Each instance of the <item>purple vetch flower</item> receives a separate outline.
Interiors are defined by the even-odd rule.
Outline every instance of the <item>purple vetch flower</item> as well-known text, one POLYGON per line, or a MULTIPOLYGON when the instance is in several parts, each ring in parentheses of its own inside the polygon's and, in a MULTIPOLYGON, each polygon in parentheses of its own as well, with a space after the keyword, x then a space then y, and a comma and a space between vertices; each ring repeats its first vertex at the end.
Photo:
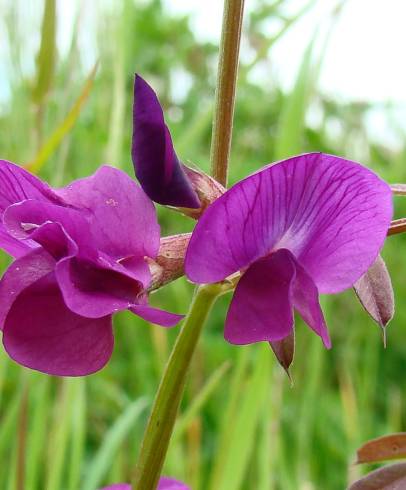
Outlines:
POLYGON ((189 279, 197 283, 214 283, 240 272, 241 276, 233 296, 225 323, 225 339, 234 344, 245 344, 262 341, 274 342, 286 338, 292 331, 294 322, 293 309, 297 310, 305 321, 322 339, 327 348, 331 343, 318 299, 319 293, 337 293, 351 287, 367 270, 376 258, 384 242, 392 214, 392 200, 390 187, 372 172, 359 164, 335 156, 313 153, 294 157, 267 167, 239 182, 209 207, 199 221, 192 235, 186 256, 185 269, 189 279))
MULTIPOLYGON (((157 490, 190 490, 188 486, 183 483, 178 481, 171 478, 162 477, 159 481, 158 485, 157 490)), ((99 490, 131 490, 131 485, 127 484, 116 484, 105 487, 99 490)))
POLYGON ((187 208, 200 208, 200 202, 187 175, 183 166, 179 161, 174 149, 169 129, 165 123, 162 109, 154 91, 140 76, 136 74, 134 85, 133 124, 132 157, 137 177, 147 195, 154 201, 161 204, 187 208))
POLYGON ((151 281, 151 275, 147 260, 156 258, 160 243, 160 231, 153 204, 138 185, 123 172, 108 166, 103 166, 92 176, 78 180, 61 189, 53 189, 20 167, 5 161, 0 161, 0 246, 16 259, 7 270, 0 282, 0 325, 3 331, 3 343, 8 354, 20 364, 49 374, 74 376, 90 374, 102 368, 111 356, 113 347, 112 314, 126 309, 147 320, 165 326, 172 326, 180 320, 181 316, 155 309, 148 305, 147 289, 151 281))

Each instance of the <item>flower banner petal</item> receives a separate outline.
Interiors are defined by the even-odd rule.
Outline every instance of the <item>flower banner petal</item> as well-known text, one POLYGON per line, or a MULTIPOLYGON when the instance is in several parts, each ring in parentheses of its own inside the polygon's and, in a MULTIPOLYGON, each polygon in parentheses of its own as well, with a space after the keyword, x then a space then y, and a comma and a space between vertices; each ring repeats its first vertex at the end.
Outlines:
POLYGON ((78 316, 67 308, 52 273, 25 289, 17 298, 7 315, 3 331, 3 342, 6 350, 12 359, 25 366, 48 374, 62 376, 81 376, 90 374, 99 370, 106 364, 111 355, 114 342, 112 331, 111 317, 107 316, 99 319, 91 319, 78 316))
POLYGON ((10 162, 4 160, 0 160, 0 216, 4 212, 7 207, 11 205, 27 199, 33 199, 51 202, 58 203, 60 200, 56 193, 45 183, 19 166, 10 162))
POLYGON ((273 342, 278 341, 288 336, 292 331, 294 323, 292 298, 295 275, 295 266, 291 259, 291 254, 286 250, 280 250, 267 257, 259 260, 252 264, 242 276, 235 290, 227 315, 225 327, 225 339, 233 344, 246 344, 263 341, 273 342))
POLYGON ((75 181, 68 186, 57 191, 68 205, 88 210, 88 218, 92 232, 95 247, 118 260, 130 256, 136 255, 156 257, 159 247, 160 229, 157 221, 156 214, 153 204, 141 188, 125 173, 115 168, 103 165, 94 175, 75 181))
POLYGON ((161 204, 189 208, 200 208, 200 202, 178 159, 174 150, 169 130, 165 123, 161 106, 154 91, 140 76, 136 74, 134 86, 133 125, 132 155, 136 176, 147 195, 153 200, 161 204))
POLYGON ((267 167, 238 183, 217 200, 207 209, 194 230, 186 256, 185 268, 188 278, 197 283, 217 282, 244 268, 273 251, 283 248, 289 249, 312 278, 320 292, 331 293, 343 290, 351 286, 368 268, 377 256, 386 236, 392 214, 392 199, 390 187, 371 171, 354 162, 330 155, 313 153, 294 157, 267 167))
MULTIPOLYGON (((4 160, 0 160, 0 219, 8 206, 27 199, 34 199, 55 202, 59 201, 58 197, 48 185, 19 166, 4 160)), ((36 247, 35 243, 31 241, 22 242, 10 236, 4 226, 1 218, 0 221, 0 247, 14 257, 19 257, 36 247)))

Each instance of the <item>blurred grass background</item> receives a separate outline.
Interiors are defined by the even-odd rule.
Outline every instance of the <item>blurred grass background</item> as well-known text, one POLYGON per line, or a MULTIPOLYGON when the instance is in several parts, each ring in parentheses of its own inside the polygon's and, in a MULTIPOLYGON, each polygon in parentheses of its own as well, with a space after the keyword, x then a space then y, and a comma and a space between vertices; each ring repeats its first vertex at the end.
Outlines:
MULTIPOLYGON (((390 237, 383 252, 393 279, 398 310, 388 332, 388 348, 384 350, 379 329, 363 312, 352 291, 322 299, 333 342, 333 349, 326 352, 318 338, 297 319, 297 347, 292 387, 267 346, 234 347, 226 343, 221 335, 229 296, 220 299, 213 310, 195 356, 179 420, 163 472, 188 482, 193 490, 341 490, 363 470, 353 466, 355 448, 369 438, 405 429, 406 347, 404 336, 406 284, 403 275, 405 237, 390 237)), ((8 51, 7 78, 13 83, 0 108, 0 157, 27 165, 56 186, 94 172, 101 163, 113 164, 133 174, 130 157, 132 86, 134 70, 147 79, 158 91, 179 157, 207 170, 218 46, 195 37, 187 16, 169 12, 159 0, 122 0, 100 9, 92 24, 96 32, 98 65, 94 80, 87 54, 81 51, 78 39, 85 34, 79 8, 69 49, 62 56, 56 45, 58 11, 53 0, 25 3, 2 1, 3 50, 8 51), (36 62, 30 74, 22 68, 33 31, 38 42, 36 62), (19 26, 20 17, 29 15, 32 8, 39 20, 26 31, 19 26)), ((103 371, 85 379, 56 379, 18 367, 0 351, 0 488, 6 490, 92 490, 112 482, 129 481, 153 395, 178 329, 166 331, 125 313, 115 317, 116 348, 111 361, 103 371)), ((318 91, 318 78, 329 37, 300 40, 308 44, 289 93, 274 83, 261 83, 251 74, 260 63, 272 75, 272 66, 268 61, 272 49, 304 12, 300 10, 286 17, 283 1, 253 1, 245 20, 244 43, 252 55, 242 62, 239 79, 230 174, 231 184, 270 161, 307 151, 323 151, 356 159, 374 169, 390 182, 406 181, 406 145, 395 149, 367 139, 366 119, 372 104, 337 102, 318 91), (262 32, 263 21, 276 19, 280 28, 270 38, 262 32)), ((151 297, 152 304, 185 313, 194 288, 182 278, 151 297)), ((194 223, 166 209, 158 209, 163 235, 190 230, 194 223)), ((324 20, 333 29, 340 7, 324 20)), ((406 203, 396 202, 398 217, 406 214, 406 203)), ((2 257, 3 268, 9 259, 2 257)))

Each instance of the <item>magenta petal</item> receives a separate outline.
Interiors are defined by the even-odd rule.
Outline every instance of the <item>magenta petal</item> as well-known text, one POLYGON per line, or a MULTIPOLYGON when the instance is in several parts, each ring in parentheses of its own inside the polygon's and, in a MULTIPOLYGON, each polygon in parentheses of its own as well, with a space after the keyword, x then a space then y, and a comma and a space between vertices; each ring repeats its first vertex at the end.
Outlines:
POLYGON ((91 256, 95 255, 93 247, 93 239, 88 223, 83 215, 80 211, 51 203, 29 199, 13 205, 9 206, 5 212, 3 220, 7 230, 14 238, 35 240, 48 250, 53 254, 64 254, 63 250, 67 251, 73 245, 72 240, 79 246, 82 255, 91 256), (46 225, 56 224, 56 226, 48 226, 46 225), (45 227, 42 231, 39 229, 45 227))
POLYGON ((57 260, 63 257, 75 255, 78 253, 78 249, 77 245, 70 237, 59 223, 50 223, 48 222, 33 231, 30 237, 57 260))
POLYGON ((39 246, 31 240, 26 240, 22 241, 11 236, 6 229, 3 223, 0 223, 0 248, 7 252, 10 255, 15 258, 20 257, 28 253, 39 246))
POLYGON ((23 200, 29 199, 33 199, 57 202, 59 199, 47 185, 21 167, 10 162, 0 160, 0 245, 6 252, 15 257, 19 257, 27 253, 36 246, 33 242, 22 242, 8 235, 2 222, 2 216, 7 207, 23 200))
POLYGON ((79 315, 91 318, 99 318, 128 308, 138 301, 138 297, 144 292, 142 283, 133 277, 124 273, 124 267, 116 266, 120 271, 109 268, 104 268, 87 261, 69 257, 56 264, 56 277, 67 307, 79 315))
POLYGON ((159 248, 160 230, 153 204, 143 191, 126 173, 109 166, 102 166, 94 175, 76 181, 64 188, 57 191, 67 204, 87 210, 95 247, 105 253, 118 260, 124 258, 135 255, 155 257, 159 248))
POLYGON ((101 488, 100 490, 132 490, 132 488, 130 484, 124 484, 118 483, 120 484, 116 484, 110 485, 106 487, 101 488))
POLYGON ((3 343, 8 354, 17 362, 25 366, 48 374, 62 376, 78 376, 87 375, 99 370, 106 364, 111 355, 114 341, 110 316, 97 319, 90 319, 79 316, 72 312, 66 307, 61 294, 51 274, 28 287, 21 293, 13 304, 7 316, 3 331, 3 343))
POLYGON ((144 190, 151 199, 162 204, 181 207, 194 208, 200 208, 200 202, 179 162, 173 147, 170 133, 165 123, 161 106, 154 91, 140 76, 136 74, 134 86, 133 126, 132 157, 136 175, 144 190))
POLYGON ((291 254, 286 250, 280 250, 267 257, 259 260, 252 264, 242 276, 235 290, 226 319, 225 330, 225 339, 233 344, 246 344, 263 341, 271 342, 281 340, 290 334, 294 324, 292 299, 293 293, 293 285, 295 278, 295 266, 291 259, 291 254))
POLYGON ((320 306, 318 296, 318 291, 316 286, 311 278, 300 264, 295 259, 291 253, 291 260, 295 263, 296 273, 293 289, 293 303, 294 307, 300 314, 303 319, 311 329, 312 329, 321 337, 326 348, 331 348, 331 342, 328 331, 327 326, 325 322, 323 313, 320 306))
POLYGON ((209 206, 194 230, 187 252, 185 266, 187 276, 193 281, 199 283, 209 283, 218 281, 248 266, 273 250, 284 248, 289 249, 312 278, 320 292, 338 292, 351 286, 372 264, 384 242, 392 214, 392 196, 389 186, 369 170, 356 163, 338 157, 317 153, 313 153, 292 158, 267 167, 237 184, 209 206))
POLYGON ((21 167, 5 160, 0 160, 0 215, 4 212, 7 207, 18 202, 28 199, 33 199, 58 203, 60 200, 50 187, 39 179, 25 170, 21 167))
MULTIPOLYGON (((157 490, 190 490, 188 486, 181 482, 170 478, 162 477, 159 481, 158 485, 157 490)), ((108 486, 99 490, 131 490, 131 485, 127 484, 115 484, 108 486)))
POLYGON ((133 313, 139 316, 145 320, 151 323, 166 327, 172 327, 178 324, 184 317, 184 315, 181 315, 154 308, 148 305, 133 305, 130 309, 133 313))
POLYGON ((189 487, 187 486, 183 483, 177 480, 171 478, 163 477, 162 477, 159 482, 157 489, 158 490, 189 490, 189 487))
POLYGON ((8 313, 12 305, 22 291, 26 288, 51 272, 55 266, 55 261, 51 255, 44 250, 39 248, 34 250, 28 254, 15 260, 6 271, 0 281, 0 331, 3 326, 8 313))

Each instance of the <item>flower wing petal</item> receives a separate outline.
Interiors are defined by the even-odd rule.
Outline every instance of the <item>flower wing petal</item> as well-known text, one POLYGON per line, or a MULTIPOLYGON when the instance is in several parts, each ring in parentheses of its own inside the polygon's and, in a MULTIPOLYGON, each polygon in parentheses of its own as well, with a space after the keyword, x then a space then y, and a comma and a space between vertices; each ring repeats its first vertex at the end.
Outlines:
POLYGON ((286 250, 280 250, 267 257, 259 260, 252 264, 242 276, 236 288, 227 315, 225 327, 225 339, 233 344, 246 344, 263 341, 271 342, 280 340, 288 336, 291 332, 294 325, 292 296, 295 277, 295 266, 291 259, 291 254, 286 250))
POLYGON ((42 249, 38 248, 19 258, 12 263, 6 271, 0 281, 0 331, 3 326, 8 313, 12 305, 22 291, 43 277, 49 274, 53 269, 55 265, 55 261, 49 253, 42 249))
POLYGON ((298 311, 305 322, 315 333, 321 337, 326 348, 331 348, 331 342, 323 313, 320 306, 318 292, 317 288, 312 279, 301 265, 296 260, 291 253, 291 260, 294 261, 296 270, 296 276, 293 289, 293 302, 294 308, 298 311))
MULTIPOLYGON (((103 266, 92 262, 80 260, 75 257, 67 257, 58 263, 55 270, 58 284, 62 292, 65 303, 76 314, 90 318, 99 318, 128 308, 138 301, 139 295, 143 293, 143 284, 134 274, 118 264, 114 267, 107 263, 103 266)), ((146 263, 144 268, 148 269, 146 263)))
POLYGON ((180 315, 146 305, 133 305, 130 309, 133 313, 139 316, 148 322, 156 324, 161 326, 168 327, 172 327, 178 324, 184 317, 184 315, 180 315))
POLYGON ((111 320, 111 316, 95 319, 85 318, 77 315, 67 308, 52 273, 25 289, 17 298, 7 315, 3 331, 3 342, 6 350, 12 359, 25 366, 48 374, 62 376, 77 376, 88 375, 101 369, 107 362, 111 355, 114 343, 111 320))
POLYGON ((136 175, 147 195, 156 202, 167 205, 191 208, 200 208, 200 202, 178 159, 174 150, 169 130, 165 123, 161 106, 154 91, 140 76, 136 74, 134 86, 133 125, 132 156, 136 175))
POLYGON ((76 181, 64 188, 57 191, 67 204, 89 211, 87 218, 90 224, 95 247, 114 258, 119 259, 135 255, 155 257, 158 251, 160 230, 153 204, 141 188, 125 173, 115 168, 103 165, 94 175, 76 181))
POLYGON ((334 156, 315 153, 294 157, 265 168, 240 182, 209 206, 195 228, 187 251, 185 268, 188 278, 197 283, 216 282, 246 267, 275 250, 285 248, 290 250, 313 279, 320 292, 338 292, 351 286, 372 264, 384 242, 392 214, 392 198, 389 186, 372 172, 359 164, 334 156))

